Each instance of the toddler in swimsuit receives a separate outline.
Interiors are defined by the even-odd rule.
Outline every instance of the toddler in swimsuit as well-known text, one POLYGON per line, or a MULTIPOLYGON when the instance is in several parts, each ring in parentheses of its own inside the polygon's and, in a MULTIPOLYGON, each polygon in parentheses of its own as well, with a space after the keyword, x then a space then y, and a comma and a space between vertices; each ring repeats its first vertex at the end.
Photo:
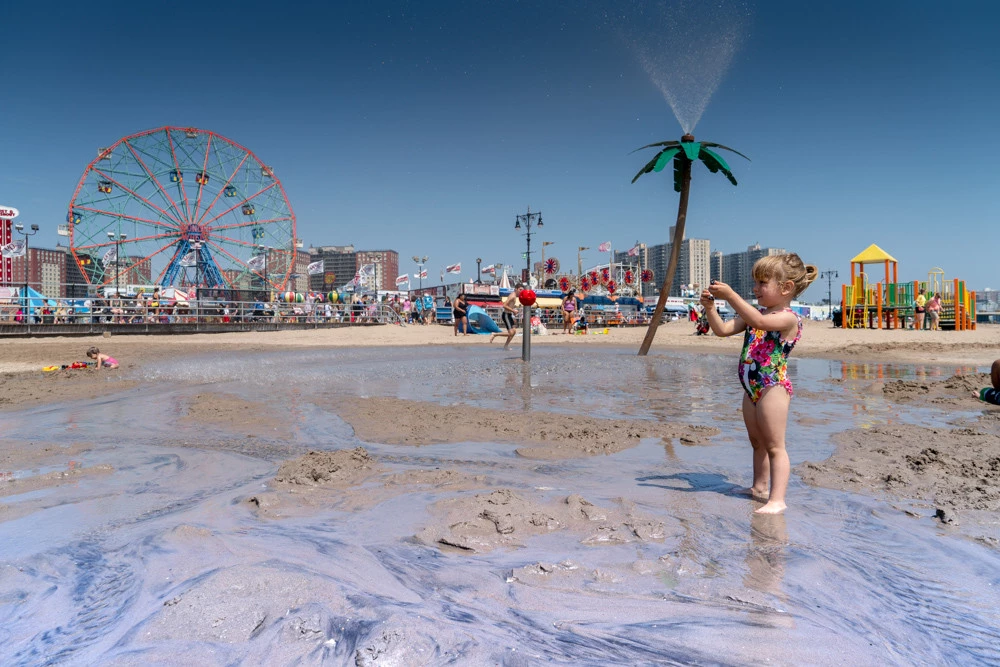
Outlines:
POLYGON ((793 390, 791 382, 787 376, 787 357, 801 336, 802 321, 790 308, 791 302, 819 275, 816 266, 804 264, 797 254, 764 256, 753 266, 754 292, 759 308, 755 308, 743 299, 727 284, 715 281, 702 293, 700 300, 712 331, 719 336, 730 336, 744 332, 744 343, 739 362, 738 377, 745 391, 742 408, 745 423, 753 451, 753 483, 748 492, 755 498, 767 498, 767 502, 755 511, 759 513, 780 513, 786 508, 785 497, 790 469, 785 443, 788 410, 793 390), (715 307, 715 298, 726 300, 738 315, 730 322, 724 322, 715 307))
POLYGON ((119 362, 111 356, 101 353, 97 347, 90 347, 87 352, 87 357, 95 360, 98 371, 103 368, 114 369, 119 367, 119 362))

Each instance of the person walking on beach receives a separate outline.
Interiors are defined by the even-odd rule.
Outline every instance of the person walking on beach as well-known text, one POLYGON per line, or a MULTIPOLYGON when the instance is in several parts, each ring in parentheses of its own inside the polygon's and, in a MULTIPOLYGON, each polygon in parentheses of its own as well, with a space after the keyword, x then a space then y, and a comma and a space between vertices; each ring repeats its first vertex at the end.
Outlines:
POLYGON ((574 324, 579 297, 576 294, 575 289, 571 288, 564 297, 562 303, 563 325, 563 333, 572 333, 572 325, 574 324))
POLYGON ((941 308, 941 299, 939 293, 935 293, 927 303, 927 307, 926 307, 930 330, 934 331, 939 330, 939 324, 941 308))
POLYGON ((926 299, 925 290, 921 288, 915 300, 914 317, 914 330, 922 330, 924 322, 927 298, 926 299))
POLYGON ((456 337, 460 328, 462 329, 464 335, 468 335, 469 331, 469 323, 467 315, 468 311, 468 306, 467 297, 464 293, 460 293, 456 298, 452 305, 454 324, 454 333, 456 337))
POLYGON ((490 339, 490 344, 498 336, 506 336, 506 340, 503 349, 507 351, 512 340, 516 333, 515 321, 515 317, 517 310, 518 296, 522 288, 520 285, 513 290, 503 302, 503 309, 501 317, 502 324, 506 329, 506 333, 494 333, 490 339))
POLYGON ((787 358, 802 334, 802 319, 790 309, 791 301, 805 290, 817 277, 818 271, 814 265, 805 265, 796 253, 762 257, 753 267, 754 293, 760 309, 756 308, 745 301, 727 284, 715 280, 701 295, 700 300, 712 331, 719 336, 730 336, 744 332, 744 343, 738 367, 738 377, 745 391, 742 406, 744 421, 753 450, 753 483, 748 492, 754 498, 767 498, 767 502, 755 512, 766 514, 781 513, 786 507, 785 498, 791 465, 784 445, 788 411, 793 391, 791 382, 787 377, 787 358), (737 316, 728 322, 724 322, 716 309, 716 299, 726 300, 737 316))
POLYGON ((982 401, 996 405, 1000 405, 1000 359, 996 359, 992 364, 991 371, 991 381, 992 387, 985 387, 977 392, 973 392, 974 396, 982 401))

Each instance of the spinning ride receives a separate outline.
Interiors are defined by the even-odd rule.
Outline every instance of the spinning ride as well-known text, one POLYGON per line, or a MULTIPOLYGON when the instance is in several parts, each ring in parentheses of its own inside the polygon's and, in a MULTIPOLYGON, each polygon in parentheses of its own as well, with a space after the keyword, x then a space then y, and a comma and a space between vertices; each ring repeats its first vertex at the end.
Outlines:
POLYGON ((134 283, 168 286, 283 290, 294 269, 296 219, 280 181, 251 151, 214 132, 194 128, 162 127, 121 138, 109 147, 99 149, 97 158, 86 167, 70 203, 67 217, 71 251, 87 283, 104 286, 134 283))

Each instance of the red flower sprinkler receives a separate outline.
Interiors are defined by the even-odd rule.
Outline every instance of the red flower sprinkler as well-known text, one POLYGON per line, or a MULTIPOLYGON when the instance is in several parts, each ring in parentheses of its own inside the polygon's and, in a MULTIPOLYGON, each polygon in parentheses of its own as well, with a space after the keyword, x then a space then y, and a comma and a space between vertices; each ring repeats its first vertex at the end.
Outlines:
POLYGON ((717 148, 729 151, 749 160, 749 158, 736 150, 720 144, 705 142, 696 142, 692 134, 684 134, 679 141, 669 141, 650 144, 637 150, 653 147, 661 147, 657 155, 640 170, 632 180, 632 184, 645 173, 662 171, 669 163, 673 162, 674 190, 680 194, 677 218, 668 267, 660 291, 659 297, 638 355, 645 356, 651 346, 661 319, 672 284, 672 279, 677 267, 680 247, 683 240, 689 196, 692 166, 694 160, 700 160, 713 173, 722 172, 735 187, 737 182, 725 160, 709 148, 717 148))

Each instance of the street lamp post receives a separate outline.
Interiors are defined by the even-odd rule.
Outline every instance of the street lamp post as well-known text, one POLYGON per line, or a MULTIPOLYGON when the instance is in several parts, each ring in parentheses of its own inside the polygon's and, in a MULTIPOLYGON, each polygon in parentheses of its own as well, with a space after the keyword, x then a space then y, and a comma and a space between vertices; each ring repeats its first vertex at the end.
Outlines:
POLYGON ((828 270, 821 273, 821 278, 826 278, 828 281, 828 297, 829 319, 833 319, 832 298, 832 279, 839 277, 837 270, 828 270))
POLYGON ((15 224, 15 230, 24 237, 24 285, 23 296, 25 300, 24 316, 24 320, 26 324, 30 323, 30 301, 28 295, 30 261, 29 246, 29 237, 35 234, 40 230, 38 224, 30 224, 30 231, 25 232, 23 224, 15 224))
POLYGON ((481 284, 481 264, 482 260, 481 257, 477 257, 476 261, 477 263, 477 279, 476 283, 477 285, 481 284))
POLYGON ((418 271, 419 289, 422 293, 422 287, 423 269, 429 258, 428 256, 418 256, 414 255, 416 256, 412 256, 412 260, 416 263, 418 267, 418 271))
POLYGON ((127 235, 123 233, 117 234, 109 231, 107 234, 109 239, 115 244, 115 295, 117 299, 121 300, 120 289, 120 246, 121 242, 127 239, 127 235))
POLYGON ((582 247, 578 247, 578 277, 582 276, 582 265, 581 252, 591 249, 588 247, 584 247, 580 246, 582 247))
MULTIPOLYGON (((531 273, 531 228, 534 223, 539 228, 543 227, 542 214, 538 212, 532 213, 529 206, 526 214, 519 214, 515 216, 515 230, 521 230, 523 222, 527 243, 526 262, 526 275, 530 277, 531 273)), ((525 362, 530 361, 531 306, 524 305, 523 312, 522 358, 525 362)))
POLYGON ((268 302, 270 302, 270 287, 268 281, 268 253, 270 247, 263 245, 257 245, 256 247, 260 252, 263 259, 263 265, 262 288, 267 292, 268 302))

